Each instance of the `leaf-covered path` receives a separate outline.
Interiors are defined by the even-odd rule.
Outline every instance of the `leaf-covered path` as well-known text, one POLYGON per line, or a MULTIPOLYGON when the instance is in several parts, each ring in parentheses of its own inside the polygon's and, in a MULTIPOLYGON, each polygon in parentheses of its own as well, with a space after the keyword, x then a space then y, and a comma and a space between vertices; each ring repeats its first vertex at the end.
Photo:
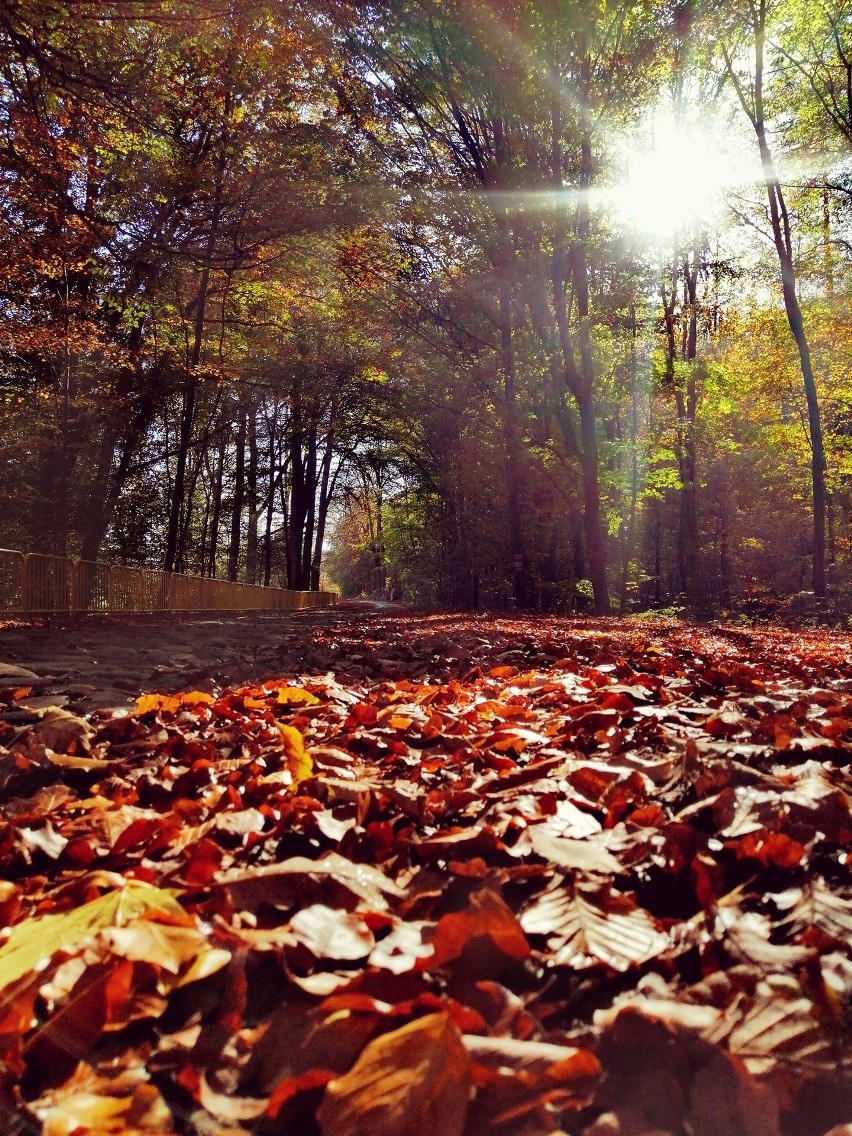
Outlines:
MULTIPOLYGON (((849 885, 852 664, 849 635, 696 627, 658 621, 527 619, 370 613, 352 609, 282 630, 269 682, 144 695, 129 713, 77 716, 66 710, 6 716, 0 753, 0 913, 7 928, 0 952, 0 1109, 9 1130, 63 1136, 91 1133, 281 1133, 528 1136, 556 1131, 593 1136, 819 1136, 852 1120, 852 890, 849 885)), ((11 711, 28 696, 0 682, 11 711)))
MULTIPOLYGON (((287 613, 243 612, 57 617, 33 622, 12 620, 0 625, 0 685, 6 688, 31 686, 30 692, 16 700, 15 709, 22 712, 48 705, 63 705, 82 713, 104 707, 129 708, 139 693, 154 689, 172 692, 197 686, 224 686, 262 680, 289 671, 306 669, 305 651, 313 644, 315 633, 337 625, 346 625, 373 605, 355 604, 329 609, 287 613), (12 669, 31 673, 13 676, 12 669)), ((24 721, 25 712, 12 716, 24 721)))

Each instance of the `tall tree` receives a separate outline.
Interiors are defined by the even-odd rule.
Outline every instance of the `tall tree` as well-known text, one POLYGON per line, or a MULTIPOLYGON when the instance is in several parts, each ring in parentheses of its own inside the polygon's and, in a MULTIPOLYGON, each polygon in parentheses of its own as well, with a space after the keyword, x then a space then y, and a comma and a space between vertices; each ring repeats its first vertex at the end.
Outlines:
POLYGON ((766 56, 771 14, 776 10, 769 0, 749 0, 747 7, 749 40, 747 45, 751 66, 746 68, 739 63, 739 52, 744 45, 738 44, 723 30, 721 47, 726 69, 740 104, 753 129, 757 143, 766 190, 772 239, 778 260, 784 306, 790 332, 797 349, 805 396, 811 452, 811 477, 813 514, 812 535, 812 580, 814 593, 821 599, 826 596, 826 530, 827 508, 826 463, 821 412, 808 337, 798 292, 794 239, 789 211, 770 140, 766 93, 766 56))

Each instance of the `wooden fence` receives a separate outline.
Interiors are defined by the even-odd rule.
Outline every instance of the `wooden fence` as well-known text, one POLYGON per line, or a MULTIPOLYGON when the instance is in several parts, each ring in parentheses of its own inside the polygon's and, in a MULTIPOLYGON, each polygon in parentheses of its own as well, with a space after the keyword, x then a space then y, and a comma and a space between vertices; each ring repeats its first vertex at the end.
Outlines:
POLYGON ((159 571, 153 569, 78 560, 56 556, 0 549, 0 613, 166 612, 260 610, 290 611, 331 606, 338 598, 334 592, 300 592, 159 571))

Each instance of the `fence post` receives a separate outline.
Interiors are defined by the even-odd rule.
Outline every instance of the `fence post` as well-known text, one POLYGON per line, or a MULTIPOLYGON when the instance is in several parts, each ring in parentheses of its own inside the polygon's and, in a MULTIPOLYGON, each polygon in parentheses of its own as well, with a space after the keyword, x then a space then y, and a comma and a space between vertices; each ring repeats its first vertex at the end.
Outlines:
POLYGON ((30 566, 31 554, 25 553, 23 556, 21 570, 21 594, 23 610, 28 611, 36 610, 35 603, 34 588, 30 566))
POLYGON ((69 587, 70 597, 70 611, 73 613, 81 610, 82 606, 80 600, 82 589, 82 585, 80 569, 80 562, 79 558, 72 558, 70 561, 69 587))

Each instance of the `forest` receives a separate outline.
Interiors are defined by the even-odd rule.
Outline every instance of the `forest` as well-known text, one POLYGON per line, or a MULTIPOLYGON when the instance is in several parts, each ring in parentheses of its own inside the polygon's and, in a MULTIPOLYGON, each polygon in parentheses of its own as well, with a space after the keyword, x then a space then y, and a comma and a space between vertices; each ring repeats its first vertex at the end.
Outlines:
POLYGON ((738 612, 753 616, 852 611, 852 13, 848 0, 110 0, 1 0, 0 8, 0 546, 302 589, 327 587, 447 609, 738 612))

